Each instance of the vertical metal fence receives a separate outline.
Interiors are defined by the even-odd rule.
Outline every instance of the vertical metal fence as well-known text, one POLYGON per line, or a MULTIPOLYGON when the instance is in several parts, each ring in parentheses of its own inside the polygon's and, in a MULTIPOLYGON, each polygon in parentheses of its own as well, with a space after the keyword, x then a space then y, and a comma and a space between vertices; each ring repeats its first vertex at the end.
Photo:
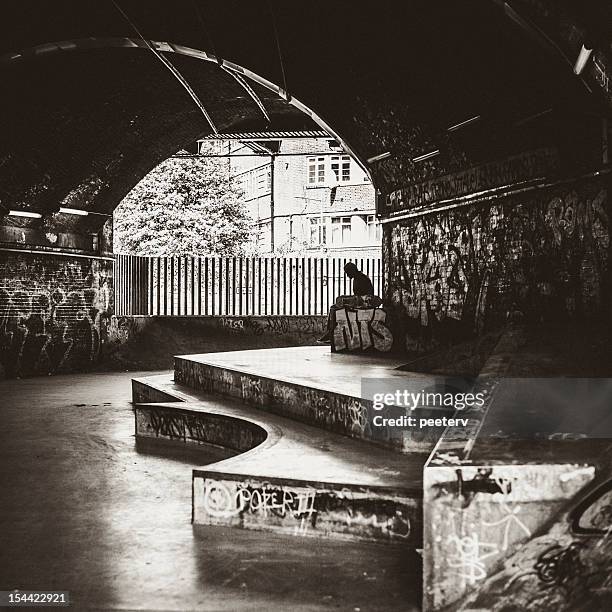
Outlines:
POLYGON ((116 255, 114 265, 114 286, 115 314, 126 315, 149 314, 149 301, 150 258, 125 255, 116 255))
POLYGON ((121 315, 143 314, 161 316, 176 316, 321 315, 326 314, 337 296, 351 293, 351 280, 344 274, 343 266, 351 260, 372 280, 376 295, 382 295, 382 263, 380 258, 257 257, 144 257, 116 254, 115 271, 115 313, 121 315))

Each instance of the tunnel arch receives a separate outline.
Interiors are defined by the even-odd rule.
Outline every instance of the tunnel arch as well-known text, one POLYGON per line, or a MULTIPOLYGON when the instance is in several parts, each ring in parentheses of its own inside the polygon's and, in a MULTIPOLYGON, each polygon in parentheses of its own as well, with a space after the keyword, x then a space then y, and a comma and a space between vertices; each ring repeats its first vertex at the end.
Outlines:
MULTIPOLYGON (((248 69, 227 60, 220 60, 206 51, 167 42, 149 41, 160 52, 169 53, 202 62, 206 62, 211 74, 232 76, 261 111, 266 122, 256 121, 255 117, 240 117, 235 123, 224 121, 224 129, 233 132, 253 129, 253 125, 272 128, 280 121, 282 131, 301 130, 305 128, 319 127, 335 139, 353 156, 369 176, 369 169, 359 156, 333 128, 311 109, 294 96, 289 96, 282 88, 248 69), (254 86, 271 93, 265 102, 269 105, 272 99, 277 107, 283 106, 293 109, 287 113, 282 110, 271 117, 272 111, 268 114, 259 94, 253 91, 254 86), (246 78, 253 84, 247 85, 246 78)), ((90 189, 79 184, 66 187, 64 193, 52 199, 52 208, 45 210, 32 206, 33 212, 45 212, 43 220, 19 219, 13 221, 17 227, 24 228, 40 226, 49 213, 57 218, 52 226, 70 230, 97 229, 126 193, 152 168, 183 145, 207 133, 205 127, 190 126, 187 132, 182 132, 179 138, 163 149, 164 153, 156 156, 134 176, 118 194, 100 206, 94 202, 99 186, 93 183, 90 189), (57 212, 61 205, 84 209, 99 216, 87 219, 70 217, 57 212)), ((147 46, 143 40, 127 37, 116 37, 108 38, 90 37, 85 39, 64 40, 35 46, 18 52, 10 52, 0 56, 0 62, 11 69, 18 68, 19 64, 55 57, 64 59, 68 53, 115 50, 136 50, 146 57, 145 62, 149 61, 147 46)), ((30 185, 30 194, 24 193, 22 200, 13 207, 28 210, 31 206, 27 196, 38 196, 47 186, 32 190, 30 185)), ((194 105, 185 95, 182 106, 187 109, 194 105)), ((8 206, 0 199, 0 205, 8 212, 8 206)), ((3 161, 11 163, 10 155, 3 161)), ((253 105, 247 100, 248 107, 253 105)))
MULTIPOLYGON (((198 85, 208 90, 225 85, 211 73, 219 67, 235 76, 246 78, 258 91, 264 89, 276 98, 276 103, 303 113, 308 122, 322 127, 337 138, 358 161, 376 185, 384 192, 406 179, 418 181, 430 175, 443 174, 459 166, 479 162, 484 144, 479 142, 466 153, 461 139, 453 139, 446 134, 443 126, 437 125, 436 110, 440 115, 449 114, 448 125, 469 116, 468 108, 479 103, 478 97, 464 91, 452 92, 453 87, 463 87, 452 77, 454 63, 465 70, 467 59, 482 61, 479 44, 484 47, 489 40, 497 42, 494 33, 514 29, 521 29, 523 38, 519 43, 509 40, 503 43, 520 57, 496 67, 493 59, 479 69, 470 68, 472 86, 480 79, 491 79, 491 88, 502 98, 508 94, 500 84, 504 77, 493 73, 508 73, 508 78, 524 88, 529 80, 516 77, 525 67, 520 65, 528 55, 520 50, 526 44, 524 33, 533 40, 539 54, 549 56, 545 63, 555 72, 554 80, 568 79, 560 89, 569 83, 573 99, 581 95, 575 90, 589 86, 584 79, 574 79, 580 86, 571 83, 568 53, 546 28, 545 21, 537 22, 540 4, 522 0, 511 3, 495 0, 485 4, 468 2, 455 9, 451 3, 442 0, 431 4, 439 8, 430 8, 423 3, 411 2, 409 10, 394 2, 381 8, 382 18, 375 14, 367 29, 353 16, 348 15, 348 23, 356 30, 341 35, 338 43, 355 53, 354 63, 360 67, 347 77, 342 74, 344 65, 351 65, 351 58, 341 61, 337 70, 322 74, 323 78, 310 79, 308 64, 299 56, 302 51, 310 51, 304 33, 293 17, 276 8, 279 31, 287 38, 295 32, 297 50, 293 55, 285 49, 285 62, 290 75, 288 92, 276 84, 280 81, 275 54, 267 55, 261 50, 252 55, 250 35, 244 24, 239 29, 242 39, 237 44, 235 35, 215 35, 219 56, 233 58, 234 62, 202 50, 206 46, 194 45, 194 30, 187 22, 167 26, 154 19, 164 14, 164 8, 153 4, 150 17, 140 11, 137 16, 146 24, 142 27, 151 38, 157 51, 172 57, 180 65, 186 59, 205 60, 211 74, 209 83, 202 81, 198 85), (371 46, 381 45, 382 52, 376 64, 383 73, 380 83, 373 83, 372 74, 358 74, 369 53, 357 50, 361 35, 367 32, 371 35, 371 46), (432 33, 439 33, 447 38, 450 49, 460 40, 460 46, 471 48, 458 59, 437 50, 431 60, 432 50, 419 49, 419 43, 432 33), (406 35, 416 37, 416 42, 408 41, 406 56, 397 53, 403 46, 396 42, 383 46, 402 29, 386 33, 383 28, 393 28, 400 20, 419 18, 422 12, 423 39, 419 38, 419 26, 410 26, 406 35), (448 149, 449 153, 420 166, 413 163, 412 156, 417 152, 425 153, 432 149, 448 149), (460 94, 452 103, 439 104, 439 100, 449 93, 431 81, 436 79, 436 70, 443 70, 439 79, 449 78, 451 97, 460 94), (482 42, 470 40, 456 32, 467 24, 473 31, 471 38, 485 37, 482 42), (492 35, 472 21, 480 16, 491 21, 492 35), (380 163, 367 164, 367 160, 390 151, 393 158, 380 163), (412 69, 415 62, 431 62, 432 76, 425 69, 412 69), (404 106, 413 95, 419 99, 407 112, 404 106), (401 83, 405 75, 416 78, 415 85, 401 83), (466 107, 453 117, 453 105, 466 107), (410 52, 416 50, 415 58, 409 58, 410 52), (169 40, 182 41, 178 43, 161 42, 169 40), (307 70, 302 78, 299 69, 307 70), (343 92, 335 96, 334 88, 343 92), (448 18, 440 11, 450 12, 448 18), (306 94, 311 89, 315 95, 306 94)), ((155 155, 143 151, 138 162, 113 170, 113 166, 123 164, 106 156, 89 164, 103 169, 89 172, 75 169, 72 185, 68 186, 60 170, 45 168, 48 160, 38 159, 33 147, 18 162, 19 152, 9 151, 4 157, 4 165, 16 178, 13 185, 0 185, 0 206, 7 208, 7 202, 26 207, 41 203, 45 210, 57 209, 60 202, 108 214, 136 181, 162 159, 161 151, 155 155), (31 172, 34 165, 40 165, 38 181, 31 172), (56 175, 63 186, 53 190, 56 175), (106 188, 106 182, 114 182, 115 186, 106 188)), ((31 71, 36 63, 52 61, 52 55, 68 63, 70 55, 82 56, 129 49, 146 56, 146 42, 133 36, 118 36, 118 29, 129 29, 128 25, 119 26, 101 9, 95 26, 83 21, 79 9, 74 9, 76 17, 60 27, 44 24, 44 14, 28 34, 7 37, 4 52, 0 59, 9 74, 31 71), (90 34, 53 39, 59 42, 37 42, 36 37, 44 36, 46 31, 90 34)), ((204 3, 207 11, 212 12, 211 23, 221 24, 233 11, 253 20, 253 29, 265 24, 267 17, 258 15, 256 8, 238 9, 238 5, 215 9, 204 3)), ((325 40, 329 32, 323 27, 314 40, 314 46, 321 45, 321 51, 315 51, 318 70, 325 69, 325 54, 328 50, 325 40)), ((235 108, 240 120, 232 122, 237 130, 257 122, 257 114, 235 108)), ((91 220, 59 218, 59 225, 74 229, 94 229, 91 220)), ((76 109, 70 111, 74 116, 67 120, 68 130, 61 134, 62 139, 81 120, 76 109)), ((171 154, 186 137, 183 132, 171 145, 164 146, 164 155, 171 154)), ((495 94, 490 94, 491 114, 500 115, 505 111, 496 107, 495 94)), ((30 227, 39 223, 28 220, 19 220, 16 227, 30 227)), ((71 161, 70 142, 61 154, 68 158, 67 169, 71 161)), ((140 4, 136 2, 126 2, 129 10, 135 13, 140 4)), ((81 73, 88 68, 85 64, 66 69, 81 73)), ((498 143, 505 140, 505 126, 498 130, 498 143)), ((58 140, 60 135, 43 125, 43 140, 45 130, 58 140)), ((115 68, 120 79, 121 61, 115 59, 115 68)), ((90 148, 82 156, 101 156, 90 148)), ((197 124, 192 131, 204 133, 204 128, 197 124)), ((155 148, 156 135, 152 135, 150 148, 155 148)), ((36 90, 28 92, 31 98, 41 94, 36 90)), ((542 77, 545 69, 537 69, 534 74, 542 77)), ((549 19, 552 23, 558 17, 550 11, 549 19)), ((123 156, 122 145, 118 141, 116 149, 123 156)), ((86 114, 90 108, 80 108, 81 114, 86 114)), ((46 149, 39 157, 52 155, 46 149)), ((21 146, 19 135, 12 140, 21 146)), ((71 8, 73 4, 68 0, 62 3, 71 8)), ((296 114, 289 119, 286 113, 284 120, 295 120, 296 114)), ((542 109, 529 109, 534 115, 542 109)), ((480 85, 487 97, 486 85, 480 85)), ((76 151, 81 143, 72 143, 76 151)), ((185 8, 177 5, 177 13, 185 8)), ((118 121, 120 113, 110 121, 118 121)), ((102 61, 95 66, 99 72, 102 61)), ((341 14, 342 6, 334 11, 341 14)), ((221 122, 226 128, 229 121, 221 122)))
MULTIPOLYGON (((246 77, 269 90, 312 119, 315 124, 324 130, 341 144, 345 150, 353 156, 365 172, 369 174, 369 169, 367 164, 341 135, 328 123, 312 109, 293 96, 289 95, 283 88, 247 68, 226 59, 220 59, 210 52, 175 43, 152 40, 148 42, 159 52, 183 55, 211 63, 238 75, 246 77)), ((50 53, 62 53, 73 51, 92 49, 118 48, 125 49, 148 49, 144 40, 136 38, 106 38, 90 37, 83 39, 65 40, 46 43, 19 51, 13 51, 0 55, 0 63, 9 63, 37 57, 50 53)))
MULTIPOLYGON (((219 59, 212 53, 200 50, 206 46, 191 44, 195 41, 193 25, 183 21, 168 26, 154 19, 168 13, 161 5, 153 4, 149 15, 139 10, 140 2, 126 2, 127 9, 144 21, 143 29, 152 40, 157 51, 176 57, 204 60, 211 66, 218 66, 234 75, 243 77, 272 93, 289 106, 299 111, 340 140, 365 169, 375 184, 384 190, 398 181, 396 174, 413 173, 415 181, 423 177, 420 169, 412 164, 406 145, 392 143, 394 127, 398 132, 397 139, 411 140, 409 148, 426 152, 429 140, 435 148, 444 137, 436 133, 436 127, 428 125, 429 117, 406 132, 404 124, 415 121, 409 113, 404 114, 402 97, 417 93, 419 86, 429 88, 422 96, 425 101, 416 105, 414 112, 427 111, 427 95, 437 104, 435 98, 444 95, 444 89, 428 85, 426 71, 418 70, 410 71, 412 62, 432 61, 433 72, 438 68, 445 69, 444 62, 459 61, 445 54, 431 61, 431 49, 419 49, 419 28, 408 25, 407 36, 416 37, 416 42, 408 41, 405 55, 409 56, 411 51, 417 50, 415 57, 399 57, 397 51, 403 48, 395 42, 385 47, 386 38, 393 38, 401 29, 386 34, 383 28, 390 28, 403 19, 422 19, 422 28, 426 30, 426 36, 437 32, 447 37, 450 48, 459 39, 464 47, 473 46, 477 51, 466 54, 465 59, 472 58, 482 61, 478 46, 479 42, 459 37, 456 31, 467 24, 473 31, 471 38, 487 36, 494 42, 495 37, 472 22, 478 18, 497 20, 499 24, 491 22, 491 30, 502 27, 510 31, 515 25, 532 40, 542 54, 547 54, 551 64, 563 64, 559 73, 569 73, 570 51, 562 46, 559 36, 554 33, 555 19, 562 24, 560 15, 571 7, 569 2, 558 9, 543 8, 543 3, 520 0, 511 3, 499 0, 483 3, 466 2, 459 8, 453 8, 451 3, 442 1, 431 3, 432 9, 422 3, 411 1, 409 9, 400 8, 400 3, 391 2, 388 7, 381 7, 382 18, 377 14, 372 15, 372 24, 365 30, 354 16, 348 15, 347 24, 355 28, 355 34, 349 31, 339 37, 338 43, 355 52, 361 35, 369 31, 372 49, 379 45, 383 48, 378 62, 386 79, 401 80, 403 73, 421 79, 413 89, 394 83, 384 83, 390 85, 388 93, 368 84, 369 75, 363 78, 356 73, 347 79, 340 74, 348 60, 341 62, 334 78, 324 74, 323 85, 308 81, 308 75, 300 77, 297 69, 307 67, 302 58, 293 56, 285 48, 285 60, 289 74, 289 93, 276 84, 281 80, 275 65, 277 58, 258 50, 253 57, 247 24, 242 24, 239 30, 242 42, 236 43, 236 36, 214 33, 220 58, 228 57, 237 60, 219 59), (388 148, 393 148, 394 160, 388 160, 383 164, 367 164, 365 160, 385 153, 388 148), (338 104, 338 97, 347 107, 346 118, 333 107, 338 104), (333 96, 333 87, 346 88, 346 95, 333 96), (317 89, 316 94, 307 99, 302 96, 308 88, 317 89), (380 133, 373 135, 367 133, 368 120, 372 131, 380 133), (177 43, 159 42, 168 40, 181 41, 177 43), (455 26, 451 23, 455 18, 460 20, 455 26), (432 24, 437 18, 443 25, 432 24), (384 100, 371 101, 374 96, 384 100), (441 11, 449 12, 448 19, 441 11), (374 125, 373 114, 378 114, 374 125), (387 112, 387 119, 380 116, 387 112), (357 100, 348 100, 351 95, 357 100)), ((41 23, 35 23, 31 32, 7 36, 3 55, 0 60, 10 72, 29 69, 28 64, 46 60, 51 54, 66 58, 71 52, 76 54, 93 53, 108 49, 131 49, 145 53, 147 43, 131 35, 127 36, 108 35, 130 27, 126 24, 118 26, 110 11, 99 9, 95 26, 88 23, 80 6, 68 23, 55 26, 44 22, 45 15, 38 17, 41 23), (35 37, 45 36, 44 31, 58 33, 64 32, 72 34, 81 33, 90 35, 51 39, 59 42, 38 42, 35 37)), ((253 30, 266 23, 268 17, 259 15, 255 8, 238 8, 238 4, 225 8, 213 8, 207 3, 202 3, 214 26, 220 24, 235 12, 253 20, 253 30)), ((304 31, 296 23, 294 17, 276 7, 279 32, 286 38, 295 33, 297 54, 303 50, 309 52, 310 46, 305 46, 304 31)), ((100 196, 87 189, 79 195, 79 186, 73 186, 73 190, 65 190, 64 196, 76 201, 100 196)), ((0 204, 13 197, 27 206, 31 194, 5 189, 5 198, 0 192, 0 204)), ((511 79, 513 73, 522 69, 520 65, 524 55, 512 63, 500 66, 500 72, 508 71, 511 79)), ((474 71, 474 78, 493 78, 494 63, 489 63, 484 69, 474 71)), ((587 25, 571 26, 587 38, 594 28, 592 19, 587 25)), ((322 28, 321 33, 315 33, 314 45, 324 45, 328 31, 322 28)), ((29 190, 44 195, 49 193, 49 185, 43 184, 34 188, 30 183, 29 190)), ((364 62, 368 52, 358 51, 354 63, 364 62)), ((461 143, 451 142, 449 146, 457 148, 456 156, 461 156, 461 143)), ((512 43, 507 47, 516 52, 525 43, 524 39, 519 45, 512 43)), ((460 115, 448 119, 448 123, 459 121, 468 114, 460 115)), ((576 80, 583 87, 594 88, 583 79, 576 80)), ((175 11, 179 14, 185 8, 180 2, 175 11)), ((107 214, 110 206, 106 203, 100 206, 107 214)), ((452 66, 440 76, 452 75, 452 66)), ((314 55, 323 55, 328 49, 324 47, 314 55)), ((69 0, 61 4, 71 8, 73 4, 69 0)), ((117 202, 121 199, 117 194, 109 198, 117 202)), ((342 13, 339 7, 329 18, 342 13)), ((485 38, 480 44, 484 47, 489 39, 485 38)), ((305 21, 313 15, 304 14, 305 21)), ((139 165, 140 173, 147 169, 139 165)), ((30 180, 26 171, 24 181, 30 180)), ((572 45, 576 46, 576 33, 572 45)), ((16 10, 18 19, 23 16, 16 10)), ((440 168, 441 173, 450 168, 440 168)), ((58 192, 58 202, 63 199, 58 192)), ((318 69, 325 66, 318 62, 318 69)), ((31 166, 31 159, 24 163, 31 166)), ((491 88, 500 86, 497 82, 491 88)), ((466 97, 465 91, 459 97, 466 97)), ((457 85, 452 81, 451 88, 457 85)))

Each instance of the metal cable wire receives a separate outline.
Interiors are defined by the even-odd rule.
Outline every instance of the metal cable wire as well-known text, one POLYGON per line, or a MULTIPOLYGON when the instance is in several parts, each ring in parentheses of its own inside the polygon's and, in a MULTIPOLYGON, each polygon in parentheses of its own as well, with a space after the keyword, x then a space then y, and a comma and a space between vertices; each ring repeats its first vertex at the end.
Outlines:
POLYGON ((218 53, 215 45, 214 40, 207 28, 200 10, 197 3, 197 0, 192 0, 192 4, 198 20, 206 38, 208 39, 210 46, 211 50, 220 66, 223 64, 223 60, 218 53))
POLYGON ((271 119, 262 101, 252 88, 243 77, 224 65, 224 61, 219 55, 212 36, 207 28, 201 12, 198 5, 197 0, 192 0, 192 4, 197 17, 198 21, 214 55, 220 68, 234 79, 248 94, 259 109, 268 123, 271 123, 271 119))
POLYGON ((275 18, 271 2, 267 0, 268 8, 270 13, 272 26, 276 43, 277 50, 281 71, 283 82, 283 86, 286 96, 286 101, 288 102, 292 99, 287 86, 287 81, 285 69, 277 27, 275 18))
POLYGON ((213 132, 217 134, 219 133, 210 115, 202 102, 196 93, 187 81, 175 66, 146 39, 135 24, 123 10, 115 0, 110 1, 147 47, 157 58, 171 73, 188 93, 205 118, 213 132))

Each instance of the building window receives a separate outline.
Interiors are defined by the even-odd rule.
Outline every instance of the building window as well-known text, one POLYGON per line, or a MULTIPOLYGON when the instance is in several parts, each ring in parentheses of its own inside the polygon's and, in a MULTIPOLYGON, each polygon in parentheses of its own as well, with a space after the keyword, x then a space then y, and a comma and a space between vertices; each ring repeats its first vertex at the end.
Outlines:
POLYGON ((264 167, 264 169, 259 169, 257 173, 257 194, 261 194, 266 192, 268 188, 267 187, 268 184, 267 179, 267 171, 264 167))
POLYGON ((323 183, 325 182, 325 157, 313 157, 308 159, 308 183, 312 185, 312 184, 323 183))
POLYGON ((259 244, 263 246, 266 250, 270 247, 271 233, 271 225, 269 221, 264 222, 259 222, 257 229, 257 240, 259 244))
POLYGON ((271 189, 271 174, 269 166, 265 166, 248 170, 239 175, 238 179, 245 196, 247 199, 251 199, 263 196, 269 194, 271 189))
POLYGON ((368 237, 369 242, 380 242, 381 238, 380 229, 380 224, 377 219, 375 215, 367 215, 366 220, 367 227, 368 237))
POLYGON ((308 158, 308 185, 321 185, 327 182, 334 183, 351 182, 351 158, 347 155, 333 155, 331 156, 312 157, 308 158), (327 179, 326 176, 326 168, 327 170, 327 179))
POLYGON ((351 177, 350 166, 350 156, 346 155, 341 156, 331 156, 331 168, 336 182, 346 182, 350 181, 351 177))
POLYGON ((332 244, 338 245, 343 244, 345 245, 350 243, 351 235, 351 217, 333 217, 331 220, 331 232, 332 244))
POLYGON ((327 243, 327 234, 325 220, 318 217, 310 219, 310 245, 316 246, 323 245, 327 243))

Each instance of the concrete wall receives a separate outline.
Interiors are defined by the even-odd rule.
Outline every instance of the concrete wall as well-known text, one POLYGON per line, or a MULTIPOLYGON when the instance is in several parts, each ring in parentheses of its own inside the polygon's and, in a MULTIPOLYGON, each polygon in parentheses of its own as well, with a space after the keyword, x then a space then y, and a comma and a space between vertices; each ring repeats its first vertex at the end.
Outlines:
POLYGON ((209 317, 199 319, 201 325, 225 330, 229 333, 260 336, 265 335, 288 336, 294 337, 298 340, 315 339, 325 332, 327 318, 323 316, 310 315, 290 316, 278 316, 263 316, 241 317, 232 316, 220 317, 209 317))
MULTIPOLYGON (((553 391, 550 402, 528 400, 535 397, 533 381, 517 378, 526 356, 516 352, 526 331, 518 324, 502 336, 481 371, 475 386, 488 397, 483 406, 468 407, 460 413, 469 422, 466 427, 447 427, 427 461, 423 474, 424 523, 423 544, 424 581, 423 602, 424 611, 527 610, 535 612, 609 609, 612 602, 609 565, 612 542, 612 481, 610 440, 606 438, 595 402, 565 399, 574 394, 561 391, 556 379, 537 379, 536 386, 543 384, 553 391), (563 413, 580 416, 573 426, 563 413), (529 434, 528 421, 535 425, 529 434)), ((595 387, 587 387, 591 396, 595 387)))
POLYGON ((122 344, 144 331, 154 320, 170 322, 188 328, 192 333, 200 335, 208 331, 220 332, 235 336, 272 336, 298 343, 313 342, 325 332, 327 318, 323 316, 298 315, 286 316, 276 315, 272 316, 252 316, 166 317, 130 316, 113 316, 111 320, 109 338, 110 342, 122 344))
POLYGON ((551 464, 541 465, 471 466, 427 467, 425 471, 425 580, 424 610, 561 610, 566 611, 607 609, 604 601, 610 602, 609 571, 610 538, 605 536, 610 527, 610 481, 592 465, 585 466, 573 463, 551 464), (590 497, 595 485, 607 482, 607 495, 590 497), (457 488, 463 486, 463 493, 457 493, 457 488), (576 509, 579 513, 573 526, 576 509), (575 529, 582 522, 585 528, 575 529))
MULTIPOLYGON (((211 350, 233 350, 244 340, 250 349, 256 346, 282 346, 312 344, 326 331, 326 316, 184 317, 119 316, 113 315, 112 262, 64 256, 32 255, 0 253, 0 379, 80 371, 109 365, 105 359, 120 346, 145 335, 154 322, 161 323, 167 331, 183 338, 191 337, 197 347, 179 346, 173 354, 211 350)), ((149 342, 164 342, 158 326, 150 335, 149 342)), ((136 351, 152 351, 146 343, 134 346, 136 351)), ((146 370, 147 356, 142 355, 140 360, 146 370)))
POLYGON ((460 207, 450 210, 424 214, 385 225, 384 256, 387 273, 386 307, 394 321, 394 337, 400 338, 400 348, 410 351, 425 351, 503 326, 508 319, 537 323, 564 323, 580 325, 600 319, 609 313, 610 296, 609 235, 610 204, 606 179, 591 178, 460 207))
POLYGON ((124 344, 145 330, 155 318, 148 315, 138 315, 122 316, 112 315, 110 319, 109 332, 109 342, 113 344, 124 344))
POLYGON ((112 261, 100 258, 80 257, 50 253, 41 254, 22 252, 0 251, 0 378, 50 374, 86 369, 96 362, 102 346, 108 339, 108 330, 113 304, 112 261))
POLYGON ((174 316, 151 317, 147 316, 114 316, 111 320, 108 345, 102 357, 100 368, 128 370, 153 370, 172 369, 175 355, 184 355, 291 346, 312 345, 324 332, 327 318, 314 316, 224 317, 174 316))

